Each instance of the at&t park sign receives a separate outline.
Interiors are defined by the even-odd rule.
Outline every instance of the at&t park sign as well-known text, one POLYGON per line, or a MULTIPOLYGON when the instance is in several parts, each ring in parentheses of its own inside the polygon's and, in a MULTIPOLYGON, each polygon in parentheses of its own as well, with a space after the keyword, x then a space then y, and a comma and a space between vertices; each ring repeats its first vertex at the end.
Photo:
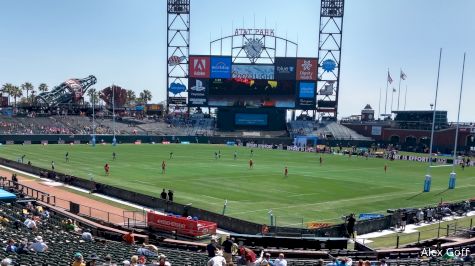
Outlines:
POLYGON ((235 35, 259 35, 274 36, 274 29, 266 29, 250 28, 244 29, 246 28, 238 28, 240 29, 235 29, 234 34, 235 35))

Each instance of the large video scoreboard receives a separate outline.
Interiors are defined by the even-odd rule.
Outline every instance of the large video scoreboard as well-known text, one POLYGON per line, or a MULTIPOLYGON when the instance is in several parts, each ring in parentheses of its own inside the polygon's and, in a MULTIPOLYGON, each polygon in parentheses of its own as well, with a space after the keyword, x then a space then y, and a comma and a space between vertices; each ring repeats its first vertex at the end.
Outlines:
POLYGON ((204 56, 196 55, 189 58, 188 105, 192 107, 266 107, 289 109, 315 109, 316 103, 316 88, 318 60, 314 58, 293 58, 287 57, 275 58, 274 64, 236 64, 232 62, 232 58, 227 56, 204 56))

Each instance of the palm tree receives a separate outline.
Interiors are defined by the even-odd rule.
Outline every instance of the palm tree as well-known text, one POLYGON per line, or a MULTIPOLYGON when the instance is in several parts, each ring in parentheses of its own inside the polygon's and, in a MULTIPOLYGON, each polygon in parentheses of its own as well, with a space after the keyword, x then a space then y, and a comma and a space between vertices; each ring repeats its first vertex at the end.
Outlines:
POLYGON ((33 85, 29 82, 25 82, 25 83, 21 85, 21 90, 26 91, 26 99, 28 103, 29 100, 29 91, 33 90, 34 89, 33 85))
POLYGON ((152 97, 152 95, 150 91, 148 90, 142 90, 144 91, 140 92, 139 96, 140 96, 139 98, 145 103, 143 104, 147 104, 147 102, 151 101, 152 97))
POLYGON ((38 86, 38 90, 41 92, 47 92, 48 90, 48 86, 46 85, 48 84, 42 83, 38 86))
POLYGON ((131 90, 127 90, 127 103, 130 104, 131 102, 136 100, 136 96, 135 91, 131 90))
POLYGON ((17 86, 13 86, 11 92, 11 94, 14 99, 14 104, 16 108, 17 105, 17 98, 21 97, 23 94, 22 95, 22 90, 17 86))
POLYGON ((95 105, 97 105, 99 98, 99 92, 98 92, 93 88, 92 88, 88 90, 86 94, 89 96, 89 102, 92 104, 94 101, 95 105))
POLYGON ((7 83, 3 85, 1 90, 2 92, 7 94, 9 99, 12 95, 12 91, 14 86, 10 83, 7 83))

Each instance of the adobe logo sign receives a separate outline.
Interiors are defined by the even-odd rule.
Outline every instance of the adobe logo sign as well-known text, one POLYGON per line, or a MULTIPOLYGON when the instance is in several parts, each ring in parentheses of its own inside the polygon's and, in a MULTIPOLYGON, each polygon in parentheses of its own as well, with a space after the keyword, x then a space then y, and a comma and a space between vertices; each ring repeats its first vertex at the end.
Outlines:
POLYGON ((210 58, 206 56, 190 56, 189 67, 189 77, 194 78, 209 78, 210 74, 210 58))

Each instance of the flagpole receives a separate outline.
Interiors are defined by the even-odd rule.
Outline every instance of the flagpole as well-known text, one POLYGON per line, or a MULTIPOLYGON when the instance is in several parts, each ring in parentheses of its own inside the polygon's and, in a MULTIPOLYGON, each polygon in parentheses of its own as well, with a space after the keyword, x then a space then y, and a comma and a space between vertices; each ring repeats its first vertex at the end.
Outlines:
POLYGON ((457 119, 456 132, 455 137, 454 152, 452 169, 452 173, 455 173, 455 166, 457 147, 458 141, 459 123, 461 103, 463 87, 464 75, 465 61, 466 57, 466 53, 464 53, 463 63, 461 80, 459 98, 458 112, 457 119))
POLYGON ((399 112, 400 96, 401 83, 402 77, 402 69, 400 69, 400 73, 399 77, 400 76, 399 81, 398 96, 397 105, 397 109, 399 112))
POLYGON ((405 97, 404 95, 405 99, 404 100, 404 112, 406 110, 406 106, 407 96, 407 87, 408 87, 406 83, 405 97))
POLYGON ((391 113, 391 118, 392 116, 393 107, 394 95, 395 89, 393 86, 392 90, 391 101, 391 111, 390 109, 391 113))
POLYGON ((386 92, 385 99, 385 104, 384 113, 387 114, 387 98, 388 94, 389 78, 389 67, 388 69, 387 76, 386 80, 387 80, 386 92))

